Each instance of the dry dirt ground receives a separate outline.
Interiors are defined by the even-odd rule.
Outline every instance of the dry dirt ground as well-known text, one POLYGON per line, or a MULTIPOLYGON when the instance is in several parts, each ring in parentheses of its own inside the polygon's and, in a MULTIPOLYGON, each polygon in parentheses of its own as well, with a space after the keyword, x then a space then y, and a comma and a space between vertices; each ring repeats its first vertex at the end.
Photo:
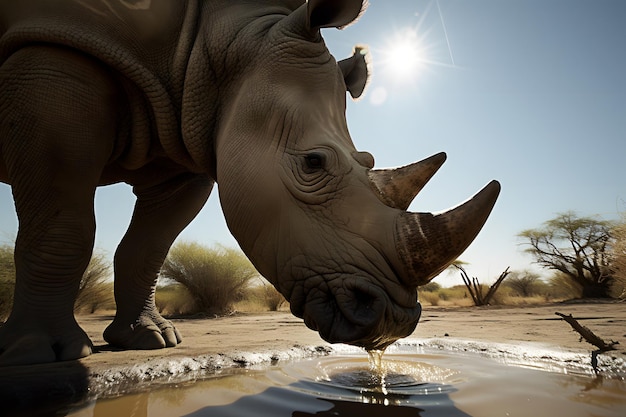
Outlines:
MULTIPOLYGON (((93 315, 78 317, 78 321, 94 342, 95 354, 81 360, 45 365, 0 368, 0 404, 8 404, 19 408, 44 401, 59 399, 79 401, 85 398, 119 394, 157 383, 189 381, 225 367, 255 364, 332 352, 333 348, 296 318, 287 312, 240 314, 222 318, 200 319, 172 319, 182 335, 183 343, 175 348, 152 351, 119 351, 108 347, 102 338, 102 332, 111 319, 111 315, 93 315)), ((468 341, 484 346, 506 344, 524 349, 534 346, 560 351, 589 355, 595 348, 590 344, 579 341, 580 336, 554 312, 571 315, 605 341, 619 342, 615 350, 602 355, 622 363, 626 360, 626 302, 607 303, 562 303, 539 306, 466 308, 424 307, 422 318, 414 334, 400 342, 419 345, 445 347, 468 341)))

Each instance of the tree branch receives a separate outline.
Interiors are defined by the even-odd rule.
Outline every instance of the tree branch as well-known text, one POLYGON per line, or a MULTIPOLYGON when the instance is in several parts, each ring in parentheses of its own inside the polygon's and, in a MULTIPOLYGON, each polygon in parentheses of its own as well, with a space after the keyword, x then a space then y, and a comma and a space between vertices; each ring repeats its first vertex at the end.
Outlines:
POLYGON ((480 305, 479 303, 478 296, 474 291, 472 284, 472 282, 469 278, 466 272, 462 266, 454 264, 451 265, 453 266, 459 270, 464 283, 468 290, 473 301, 476 306, 480 305))
POLYGON ((581 325, 577 320, 573 318, 571 314, 567 315, 557 312, 555 314, 563 318, 575 331, 581 335, 581 340, 583 339, 587 342, 595 346, 599 349, 599 352, 603 352, 611 350, 617 350, 614 346, 618 344, 619 342, 612 341, 608 343, 596 335, 589 329, 585 326, 581 325))
POLYGON ((490 287, 488 292, 484 299, 485 304, 486 303, 487 305, 503 281, 508 275, 510 273, 509 270, 510 266, 508 266, 500 275, 499 277, 494 284, 490 287))

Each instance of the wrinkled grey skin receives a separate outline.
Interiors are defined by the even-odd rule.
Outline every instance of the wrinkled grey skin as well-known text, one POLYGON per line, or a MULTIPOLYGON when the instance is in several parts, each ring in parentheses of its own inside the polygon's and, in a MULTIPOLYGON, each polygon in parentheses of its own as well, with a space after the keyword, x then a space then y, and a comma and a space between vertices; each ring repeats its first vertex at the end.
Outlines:
POLYGON ((219 182, 220 199, 229 228, 255 266, 289 299, 293 313, 327 340, 380 349, 413 331, 421 314, 415 288, 429 280, 456 258, 478 233, 497 197, 499 186, 494 181, 468 203, 444 215, 405 212, 410 201, 446 158, 443 154, 398 170, 373 170, 373 156, 355 149, 345 122, 346 91, 358 98, 367 80, 365 59, 358 48, 352 58, 337 63, 324 45, 318 29, 348 25, 361 13, 361 1, 285 0, 258 1, 80 0, 0 0, 0 180, 11 185, 20 224, 14 253, 17 271, 14 307, 9 319, 0 329, 0 364, 26 364, 75 359, 91 354, 92 343, 73 318, 73 305, 80 278, 91 256, 95 230, 93 199, 96 186, 119 182, 131 184, 137 200, 131 223, 114 256, 116 316, 103 335, 111 345, 135 350, 176 346, 182 339, 171 323, 160 316, 154 305, 155 279, 172 242, 204 205, 215 181, 219 182))

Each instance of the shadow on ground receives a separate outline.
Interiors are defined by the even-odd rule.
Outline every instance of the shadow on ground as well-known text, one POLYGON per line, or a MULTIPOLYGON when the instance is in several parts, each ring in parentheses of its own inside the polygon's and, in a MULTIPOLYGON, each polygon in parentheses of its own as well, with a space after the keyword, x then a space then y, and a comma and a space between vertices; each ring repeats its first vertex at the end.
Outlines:
POLYGON ((53 415, 84 399, 89 392, 89 373, 86 367, 78 361, 67 361, 48 364, 4 367, 0 368, 0 402, 3 416, 25 416, 32 417, 53 415))

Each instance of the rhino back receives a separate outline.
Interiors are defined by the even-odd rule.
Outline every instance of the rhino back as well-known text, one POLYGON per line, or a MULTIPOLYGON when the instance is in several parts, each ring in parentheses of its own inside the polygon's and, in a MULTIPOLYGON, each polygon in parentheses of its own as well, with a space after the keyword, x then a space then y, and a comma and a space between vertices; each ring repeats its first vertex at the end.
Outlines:
POLYGON ((183 163, 189 159, 180 138, 180 106, 187 62, 195 37, 198 18, 198 1, 141 0, 0 0, 0 65, 15 51, 32 44, 50 44, 71 48, 89 55, 102 62, 135 87, 148 103, 161 144, 168 155, 183 163))

